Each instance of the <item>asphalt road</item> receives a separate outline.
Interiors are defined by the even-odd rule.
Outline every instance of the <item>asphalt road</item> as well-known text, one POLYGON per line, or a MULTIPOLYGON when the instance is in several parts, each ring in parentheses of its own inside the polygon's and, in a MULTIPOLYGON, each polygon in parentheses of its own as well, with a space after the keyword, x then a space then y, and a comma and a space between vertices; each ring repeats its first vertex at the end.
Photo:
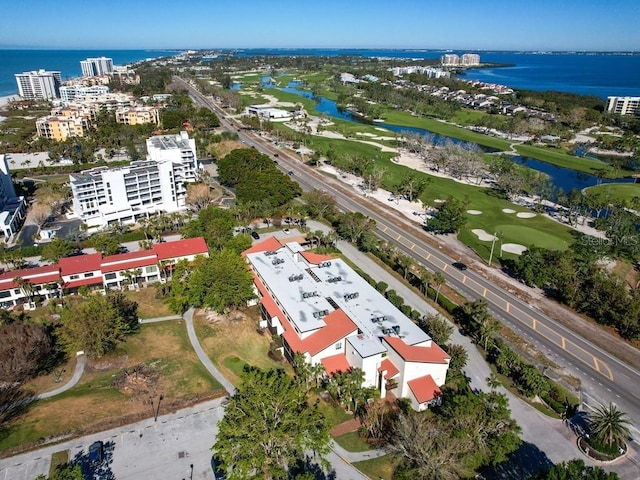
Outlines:
POLYGON ((583 400, 587 409, 602 404, 615 403, 633 421, 632 432, 634 439, 640 443, 640 431, 635 427, 640 426, 640 372, 581 337, 579 333, 570 330, 498 286, 489 279, 470 269, 463 272, 451 267, 452 263, 457 260, 446 255, 438 248, 434 239, 410 222, 387 213, 374 201, 361 197, 338 182, 319 174, 252 132, 240 129, 238 124, 227 116, 212 100, 205 97, 185 83, 197 104, 214 109, 219 117, 223 127, 237 132, 241 141, 270 156, 278 152, 278 167, 285 172, 293 171, 293 177, 305 191, 317 188, 325 189, 335 197, 338 205, 344 211, 359 211, 377 221, 377 232, 380 237, 391 242, 417 262, 444 274, 447 283, 471 300, 485 298, 493 315, 510 326, 524 338, 562 367, 566 368, 582 381, 583 400))

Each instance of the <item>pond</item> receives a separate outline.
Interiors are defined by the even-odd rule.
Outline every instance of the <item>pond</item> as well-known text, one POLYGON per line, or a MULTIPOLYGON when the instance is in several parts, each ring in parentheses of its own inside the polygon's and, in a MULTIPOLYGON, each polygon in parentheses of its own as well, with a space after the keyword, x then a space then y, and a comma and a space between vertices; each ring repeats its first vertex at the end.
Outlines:
MULTIPOLYGON (((578 171, 544 162, 532 158, 517 156, 509 156, 513 161, 532 169, 547 174, 550 180, 556 188, 568 192, 574 189, 581 189, 603 183, 633 183, 635 178, 600 179, 594 175, 583 173, 578 171)), ((317 103, 314 110, 328 116, 351 122, 365 124, 357 118, 353 116, 350 111, 339 109, 335 101, 322 97, 313 97, 313 93, 290 86, 285 88, 278 88, 283 91, 296 94, 308 99, 314 99, 317 103)), ((410 132, 429 136, 437 146, 449 141, 458 144, 467 142, 447 136, 436 134, 426 129, 396 125, 383 122, 375 122, 375 126, 383 128, 396 133, 410 132)), ((484 153, 494 153, 500 151, 491 147, 478 146, 484 153)), ((581 155, 585 152, 580 150, 581 155)))

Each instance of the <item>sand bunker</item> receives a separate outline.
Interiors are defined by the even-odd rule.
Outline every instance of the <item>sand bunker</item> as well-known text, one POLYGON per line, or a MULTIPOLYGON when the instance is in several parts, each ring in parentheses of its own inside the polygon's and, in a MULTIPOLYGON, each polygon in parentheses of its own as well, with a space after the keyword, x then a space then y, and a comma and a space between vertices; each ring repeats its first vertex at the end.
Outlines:
POLYGON ((507 243, 502 245, 502 250, 505 252, 511 253, 513 254, 520 255, 527 250, 527 247, 523 246, 524 245, 509 243, 507 243))
POLYGON ((480 215, 484 212, 477 210, 467 210, 466 212, 471 215, 480 215))
POLYGON ((445 200, 441 199, 434 199, 433 202, 436 203, 445 203, 445 200))
POLYGON ((502 208, 502 212, 509 214, 517 213, 516 212, 516 211, 512 209, 508 208, 504 208, 503 210, 502 208))
POLYGON ((473 229, 472 232, 473 233, 478 237, 480 241, 492 241, 497 240, 497 237, 486 232, 485 230, 481 229, 473 229))
POLYGON ((532 218, 536 216, 538 214, 531 212, 518 212, 516 216, 520 218, 532 218))

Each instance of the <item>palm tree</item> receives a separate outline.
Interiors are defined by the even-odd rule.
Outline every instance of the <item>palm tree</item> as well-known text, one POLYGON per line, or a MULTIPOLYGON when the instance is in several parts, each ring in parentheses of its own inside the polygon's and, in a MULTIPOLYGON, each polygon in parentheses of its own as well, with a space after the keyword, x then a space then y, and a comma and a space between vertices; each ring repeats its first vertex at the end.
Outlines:
POLYGON ((446 280, 444 276, 441 272, 436 272, 432 279, 432 281, 436 286, 436 292, 435 299, 436 305, 438 302, 438 298, 441 287, 446 283, 446 280))
POLYGON ((21 289, 27 300, 29 307, 31 306, 33 293, 34 293, 34 287, 32 283, 28 280, 21 277, 14 277, 14 283, 21 289))
POLYGON ((589 426, 591 435, 598 441, 605 445, 622 447, 630 434, 629 427, 630 423, 625 413, 619 410, 614 404, 610 403, 608 407, 603 405, 597 408, 594 412, 589 415, 589 426))
POLYGON ((487 384, 491 390, 491 391, 495 391, 500 385, 501 387, 501 383, 496 373, 492 373, 486 379, 487 384))

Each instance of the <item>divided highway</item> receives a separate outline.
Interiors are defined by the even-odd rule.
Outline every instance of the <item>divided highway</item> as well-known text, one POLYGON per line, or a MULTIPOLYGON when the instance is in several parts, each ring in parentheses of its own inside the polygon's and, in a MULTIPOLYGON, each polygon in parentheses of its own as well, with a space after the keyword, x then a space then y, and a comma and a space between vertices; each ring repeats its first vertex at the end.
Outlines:
MULTIPOLYGON (((512 328, 527 341, 533 344, 555 363, 582 380, 583 401, 591 407, 597 405, 596 401, 605 404, 612 402, 629 415, 635 425, 640 425, 640 373, 634 369, 534 308, 530 305, 496 285, 489 279, 472 270, 460 271, 451 266, 455 260, 444 254, 427 233, 410 221, 384 211, 378 203, 360 196, 340 182, 320 174, 278 149, 261 137, 239 129, 239 125, 232 119, 228 119, 220 108, 190 85, 178 78, 173 78, 185 86, 198 104, 214 110, 219 117, 223 127, 237 132, 243 142, 272 157, 275 153, 279 153, 278 166, 284 171, 293 173, 293 177, 304 190, 324 189, 335 197, 338 205, 343 211, 359 211, 377 221, 377 233, 381 238, 394 244, 398 249, 432 270, 442 272, 449 284, 470 300, 485 298, 493 315, 512 328)), ((640 432, 633 427, 635 441, 640 441, 640 432)))

